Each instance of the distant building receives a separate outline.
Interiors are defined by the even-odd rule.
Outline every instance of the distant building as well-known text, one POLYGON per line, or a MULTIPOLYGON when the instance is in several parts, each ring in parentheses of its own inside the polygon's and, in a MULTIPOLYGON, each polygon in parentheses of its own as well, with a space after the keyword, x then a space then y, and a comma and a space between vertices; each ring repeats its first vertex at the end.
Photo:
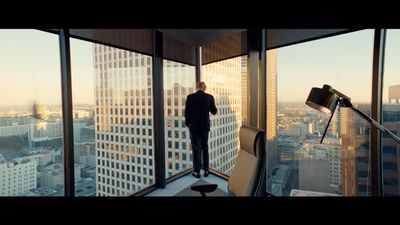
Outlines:
POLYGON ((303 197, 307 196, 308 197, 316 197, 329 196, 336 197, 334 196, 339 196, 341 195, 329 193, 323 192, 310 191, 306 190, 292 189, 290 193, 290 196, 298 196, 303 197))
POLYGON ((94 167, 96 166, 95 157, 95 146, 94 142, 92 143, 87 143, 75 144, 74 147, 74 158, 76 163, 80 163, 82 166, 83 167, 94 167))
POLYGON ((86 179, 81 179, 80 181, 76 183, 75 188, 75 195, 78 196, 96 196, 96 183, 94 179, 90 178, 84 178, 86 179))
MULTIPOLYGON (((399 187, 400 179, 400 145, 396 142, 388 135, 384 133, 382 140, 382 148, 383 158, 382 156, 383 164, 382 163, 383 171, 383 191, 385 196, 400 196, 400 185, 399 187)), ((382 109, 383 125, 393 133, 399 136, 400 132, 400 104, 384 104, 382 109)), ((397 86, 400 88, 400 85, 397 86)))
POLYGON ((327 192, 327 193, 331 192, 330 181, 330 167, 328 159, 299 159, 299 188, 305 190, 321 192, 327 192))
POLYGON ((296 150, 300 148, 300 143, 298 138, 294 137, 285 137, 281 136, 278 140, 278 144, 279 154, 279 162, 293 162, 298 160, 298 156, 297 155, 296 150))
POLYGON ((288 128, 284 131, 282 131, 283 134, 288 136, 292 136, 299 137, 303 139, 306 138, 307 134, 307 129, 308 125, 301 122, 300 123, 296 123, 296 124, 288 128))
POLYGON ((0 137, 5 137, 19 135, 27 135, 29 131, 29 125, 13 125, 9 126, 0 126, 0 137))
POLYGON ((30 124, 29 137, 29 142, 30 148, 45 147, 58 147, 62 145, 62 126, 61 122, 49 122, 43 121, 34 124, 30 124))
POLYGON ((279 164, 272 168, 271 174, 272 178, 272 191, 271 191, 273 195, 282 196, 283 194, 283 189, 285 188, 287 180, 290 174, 290 166, 286 165, 279 164))
POLYGON ((55 161, 55 152, 56 151, 47 149, 40 148, 37 150, 30 151, 28 155, 21 158, 26 159, 33 159, 37 161, 37 165, 40 166, 45 166, 50 163, 54 163, 55 161))
POLYGON ((95 141, 95 131, 94 126, 91 126, 87 127, 83 127, 81 128, 80 139, 81 142, 95 141))
POLYGON ((400 103, 399 101, 400 99, 400 85, 395 85, 393 86, 389 86, 389 96, 388 94, 389 99, 389 103, 391 103, 391 100, 395 100, 395 103, 400 103))
POLYGON ((37 186, 37 162, 32 159, 16 159, 7 162, 0 153, 0 196, 21 196, 26 194, 30 190, 34 190, 37 186))
POLYGON ((90 112, 86 110, 73 110, 73 118, 75 119, 84 118, 88 118, 90 116, 90 112))
MULTIPOLYGON (((43 187, 56 190, 62 189, 64 185, 64 167, 59 163, 51 165, 39 170, 40 176, 40 186, 43 187)), ((81 178, 81 167, 77 164, 76 163, 74 167, 75 175, 75 182, 78 182, 81 178)))
MULTIPOLYGON (((266 110, 266 137, 267 161, 267 184, 270 184, 269 180, 272 176, 272 169, 277 165, 279 161, 279 157, 277 135, 277 70, 277 63, 278 57, 276 49, 274 50, 268 50, 266 53, 266 110)), ((271 190, 272 186, 268 185, 266 190, 271 190)))
POLYGON ((308 139, 303 142, 303 148, 307 148, 308 150, 304 152, 305 153, 299 157, 312 158, 318 158, 327 159, 329 163, 329 174, 326 175, 329 176, 331 190, 328 192, 334 193, 341 194, 342 180, 341 152, 340 140, 336 138, 324 138, 324 143, 322 146, 319 142, 319 139, 308 139))
MULTIPOLYGON (((81 142, 81 130, 88 125, 86 125, 86 120, 84 119, 74 119, 73 122, 73 129, 74 139, 74 143, 77 142, 81 142)), ((94 138, 94 135, 93 136, 94 138)))
POLYGON ((33 114, 32 116, 37 119, 47 121, 49 116, 49 109, 48 111, 47 106, 37 105, 39 104, 34 103, 33 108, 33 114))

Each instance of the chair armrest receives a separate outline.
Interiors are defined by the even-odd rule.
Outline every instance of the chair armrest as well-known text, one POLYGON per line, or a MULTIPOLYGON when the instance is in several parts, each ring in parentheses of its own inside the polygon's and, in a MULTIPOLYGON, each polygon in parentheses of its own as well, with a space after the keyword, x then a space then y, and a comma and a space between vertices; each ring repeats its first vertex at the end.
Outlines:
POLYGON ((193 185, 191 186, 191 190, 197 191, 200 192, 207 193, 215 191, 218 186, 217 184, 204 184, 200 185, 193 185))

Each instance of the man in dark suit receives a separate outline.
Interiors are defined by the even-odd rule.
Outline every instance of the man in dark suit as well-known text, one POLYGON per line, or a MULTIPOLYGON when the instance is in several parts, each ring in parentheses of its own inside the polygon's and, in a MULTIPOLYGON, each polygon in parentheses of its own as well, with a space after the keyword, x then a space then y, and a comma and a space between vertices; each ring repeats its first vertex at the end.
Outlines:
POLYGON ((209 172, 209 160, 208 143, 208 139, 210 128, 210 124, 209 111, 214 115, 217 113, 217 109, 215 105, 215 101, 213 96, 209 94, 205 93, 206 87, 205 82, 199 82, 197 85, 197 92, 188 95, 186 100, 185 111, 185 125, 189 128, 193 154, 193 170, 192 175, 200 179, 201 157, 201 152, 203 155, 203 162, 204 176, 208 176, 209 172))

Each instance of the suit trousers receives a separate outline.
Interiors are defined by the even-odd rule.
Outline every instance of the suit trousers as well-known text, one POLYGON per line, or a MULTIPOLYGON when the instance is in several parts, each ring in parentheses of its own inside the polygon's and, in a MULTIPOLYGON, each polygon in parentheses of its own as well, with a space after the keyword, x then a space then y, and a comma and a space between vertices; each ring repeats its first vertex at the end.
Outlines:
POLYGON ((209 167, 209 160, 208 143, 209 131, 205 131, 207 132, 202 132, 196 133, 190 132, 190 136, 192 148, 193 164, 193 171, 200 174, 200 170, 202 167, 204 171, 208 171, 209 167), (202 161, 200 160, 203 159, 202 161))

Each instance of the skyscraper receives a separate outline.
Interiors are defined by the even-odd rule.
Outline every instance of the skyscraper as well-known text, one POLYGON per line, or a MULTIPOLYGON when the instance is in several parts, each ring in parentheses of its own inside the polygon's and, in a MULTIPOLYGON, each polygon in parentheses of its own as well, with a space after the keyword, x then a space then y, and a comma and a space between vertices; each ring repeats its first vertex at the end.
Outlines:
POLYGON ((218 112, 216 115, 211 117, 211 128, 209 140, 210 167, 229 175, 233 168, 239 146, 239 140, 238 135, 239 129, 242 124, 242 71, 242 58, 240 57, 230 59, 205 65, 202 68, 202 79, 207 85, 207 91, 214 96, 218 112))
POLYGON ((247 124, 247 55, 245 55, 241 57, 241 71, 242 79, 241 83, 242 89, 242 124, 245 125, 247 124))
MULTIPOLYGON (((341 130, 342 148, 341 153, 342 163, 342 192, 343 196, 366 196, 370 195, 371 189, 370 185, 371 183, 370 175, 369 144, 369 134, 370 124, 348 108, 341 108, 341 130)), ((361 110, 368 113, 367 106, 360 106, 361 110)))
POLYGON ((95 44, 93 49, 94 53, 95 81, 95 112, 96 166, 97 196, 128 195, 138 191, 154 183, 154 149, 152 124, 153 126, 152 77, 152 58, 149 56, 101 45, 95 44))
MULTIPOLYGON (((268 50, 266 53, 266 116, 266 140, 267 162, 267 178, 273 178, 271 177, 272 169, 278 164, 279 159, 277 139, 277 57, 277 50, 268 50)), ((272 186, 271 187, 272 182, 268 179, 266 184, 269 184, 266 189, 271 190, 272 186)))
POLYGON ((185 124, 184 112, 186 99, 187 95, 195 91, 195 67, 188 65, 168 60, 163 60, 164 92, 164 116, 165 142, 166 178, 170 177, 183 170, 192 167, 192 155, 189 131, 185 124))
MULTIPOLYGON (((400 183, 400 174, 399 170, 400 160, 399 153, 400 155, 400 145, 389 137, 388 135, 384 134, 382 140, 382 157, 383 165, 382 163, 383 171, 383 192, 385 196, 399 196, 400 194, 399 181, 400 183)), ((397 100, 396 103, 383 104, 383 125, 393 133, 398 136, 400 133, 400 105, 397 100)), ((396 86, 400 88, 400 85, 396 86)))

